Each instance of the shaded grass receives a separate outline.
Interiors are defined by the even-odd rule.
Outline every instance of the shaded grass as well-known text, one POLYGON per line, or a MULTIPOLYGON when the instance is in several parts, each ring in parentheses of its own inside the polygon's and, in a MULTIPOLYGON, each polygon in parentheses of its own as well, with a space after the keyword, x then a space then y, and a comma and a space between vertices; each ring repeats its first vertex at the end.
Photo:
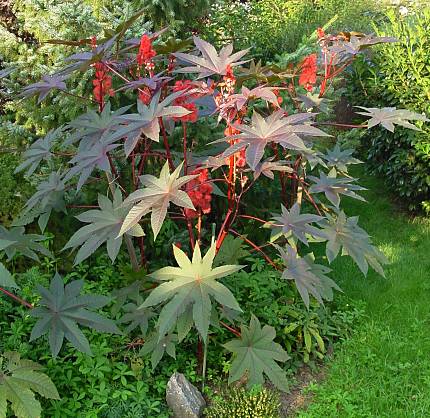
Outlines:
MULTIPOLYGON (((365 194, 368 204, 347 198, 343 200, 345 211, 349 216, 360 214, 360 224, 372 237, 374 243, 384 252, 392 263, 385 268, 386 280, 370 270, 367 278, 363 277, 351 260, 344 256, 333 264, 333 275, 348 296, 367 302, 366 317, 349 341, 336 346, 334 358, 328 367, 326 380, 319 385, 311 385, 312 401, 306 411, 298 413, 300 418, 343 417, 430 417, 430 219, 418 218, 412 219, 394 207, 381 180, 367 176, 359 183, 370 189, 365 194)), ((358 170, 354 175, 363 175, 363 171, 358 170)))

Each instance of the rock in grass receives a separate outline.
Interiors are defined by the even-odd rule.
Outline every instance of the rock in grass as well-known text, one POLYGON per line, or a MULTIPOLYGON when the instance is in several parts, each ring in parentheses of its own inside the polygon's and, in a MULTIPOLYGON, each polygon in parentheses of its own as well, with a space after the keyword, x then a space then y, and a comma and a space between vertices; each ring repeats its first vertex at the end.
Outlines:
POLYGON ((173 412, 173 418, 196 418, 200 417, 206 405, 206 403, 203 397, 197 388, 188 381, 183 374, 175 372, 168 381, 166 392, 166 402, 173 412))

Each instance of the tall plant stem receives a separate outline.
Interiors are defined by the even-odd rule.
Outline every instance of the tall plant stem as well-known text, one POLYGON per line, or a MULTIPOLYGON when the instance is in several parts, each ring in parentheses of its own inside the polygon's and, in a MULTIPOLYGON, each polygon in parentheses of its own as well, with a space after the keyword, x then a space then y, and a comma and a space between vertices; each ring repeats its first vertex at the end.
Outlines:
POLYGON ((201 337, 199 336, 197 344, 197 373, 200 375, 202 375, 203 369, 203 343, 201 337))
POLYGON ((190 246, 192 251, 194 251, 195 244, 195 240, 193 230, 191 219, 188 217, 185 210, 183 210, 184 217, 186 222, 189 236, 190 246))
POLYGON ((187 153, 187 135, 186 122, 182 122, 183 130, 183 149, 184 167, 184 176, 187 175, 188 170, 187 153))
POLYGON ((145 163, 146 163, 147 158, 150 154, 149 153, 151 146, 151 141, 147 141, 146 137, 145 139, 144 147, 144 151, 142 155, 141 154, 141 159, 138 170, 138 174, 137 175, 138 177, 142 175, 145 163))
POLYGON ((200 246, 201 236, 202 218, 202 214, 200 209, 198 212, 197 229, 197 241, 199 244, 200 246))
MULTIPOLYGON (((285 181, 285 176, 284 172, 280 171, 279 174, 280 181, 281 187, 281 199, 285 206, 287 202, 287 197, 285 181)), ((278 161, 281 159, 279 153, 278 147, 277 144, 273 143, 272 148, 275 154, 276 161, 278 161)))
POLYGON ((168 139, 165 128, 163 123, 162 118, 159 118, 159 123, 160 125, 163 138, 164 145, 166 150, 166 154, 169 165, 169 167, 170 171, 174 171, 175 168, 174 165, 169 144, 168 139))
POLYGON ((22 305, 30 309, 34 308, 33 307, 33 305, 25 300, 19 297, 3 288, 0 287, 0 292, 1 292, 18 302, 22 305))
POLYGON ((218 252, 225 238, 228 233, 228 226, 230 221, 230 217, 232 214, 232 209, 229 208, 227 212, 222 225, 219 232, 216 243, 216 252, 218 252))
POLYGON ((146 265, 145 249, 144 242, 144 237, 139 237, 138 242, 139 242, 140 254, 140 263, 141 267, 145 267, 146 265))
POLYGON ((202 374, 202 391, 204 390, 205 386, 206 373, 207 355, 207 349, 208 351, 207 343, 204 343, 203 351, 203 355, 202 374))

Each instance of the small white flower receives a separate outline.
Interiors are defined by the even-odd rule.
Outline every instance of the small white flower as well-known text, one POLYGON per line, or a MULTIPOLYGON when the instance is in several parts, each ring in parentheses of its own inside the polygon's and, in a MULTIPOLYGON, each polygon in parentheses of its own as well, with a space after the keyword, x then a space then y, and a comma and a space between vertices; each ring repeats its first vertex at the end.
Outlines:
POLYGON ((409 12, 408 8, 404 6, 400 6, 399 9, 399 13, 403 16, 409 15, 408 14, 409 12))

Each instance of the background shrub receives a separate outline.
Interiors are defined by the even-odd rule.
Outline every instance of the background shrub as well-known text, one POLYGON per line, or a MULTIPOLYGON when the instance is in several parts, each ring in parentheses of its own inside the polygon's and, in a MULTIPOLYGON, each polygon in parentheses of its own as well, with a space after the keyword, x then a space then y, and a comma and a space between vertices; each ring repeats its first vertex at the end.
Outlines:
POLYGON ((384 5, 374 0, 356 0, 352 2, 347 0, 252 0, 245 2, 230 0, 222 0, 214 3, 209 14, 207 21, 202 29, 204 38, 215 43, 221 44, 222 42, 234 40, 237 49, 252 47, 252 54, 264 60, 272 59, 281 52, 291 52, 295 51, 303 39, 307 39, 318 27, 323 27, 336 13, 338 17, 331 28, 334 32, 342 30, 346 31, 350 30, 367 32, 371 31, 371 22, 376 20, 384 9, 384 5))
MULTIPOLYGON (((382 36, 396 36, 400 41, 387 47, 381 46, 366 60, 359 60, 355 63, 351 77, 353 82, 350 86, 350 99, 359 96, 366 106, 389 106, 406 108, 421 113, 430 114, 430 7, 426 6, 421 10, 402 18, 393 11, 388 13, 388 20, 377 33, 382 36)), ((397 195, 406 201, 410 210, 427 209, 430 201, 430 128, 423 125, 423 131, 419 132, 401 128, 394 133, 380 129, 371 133, 364 133, 363 143, 367 158, 375 172, 384 176, 397 195)))

